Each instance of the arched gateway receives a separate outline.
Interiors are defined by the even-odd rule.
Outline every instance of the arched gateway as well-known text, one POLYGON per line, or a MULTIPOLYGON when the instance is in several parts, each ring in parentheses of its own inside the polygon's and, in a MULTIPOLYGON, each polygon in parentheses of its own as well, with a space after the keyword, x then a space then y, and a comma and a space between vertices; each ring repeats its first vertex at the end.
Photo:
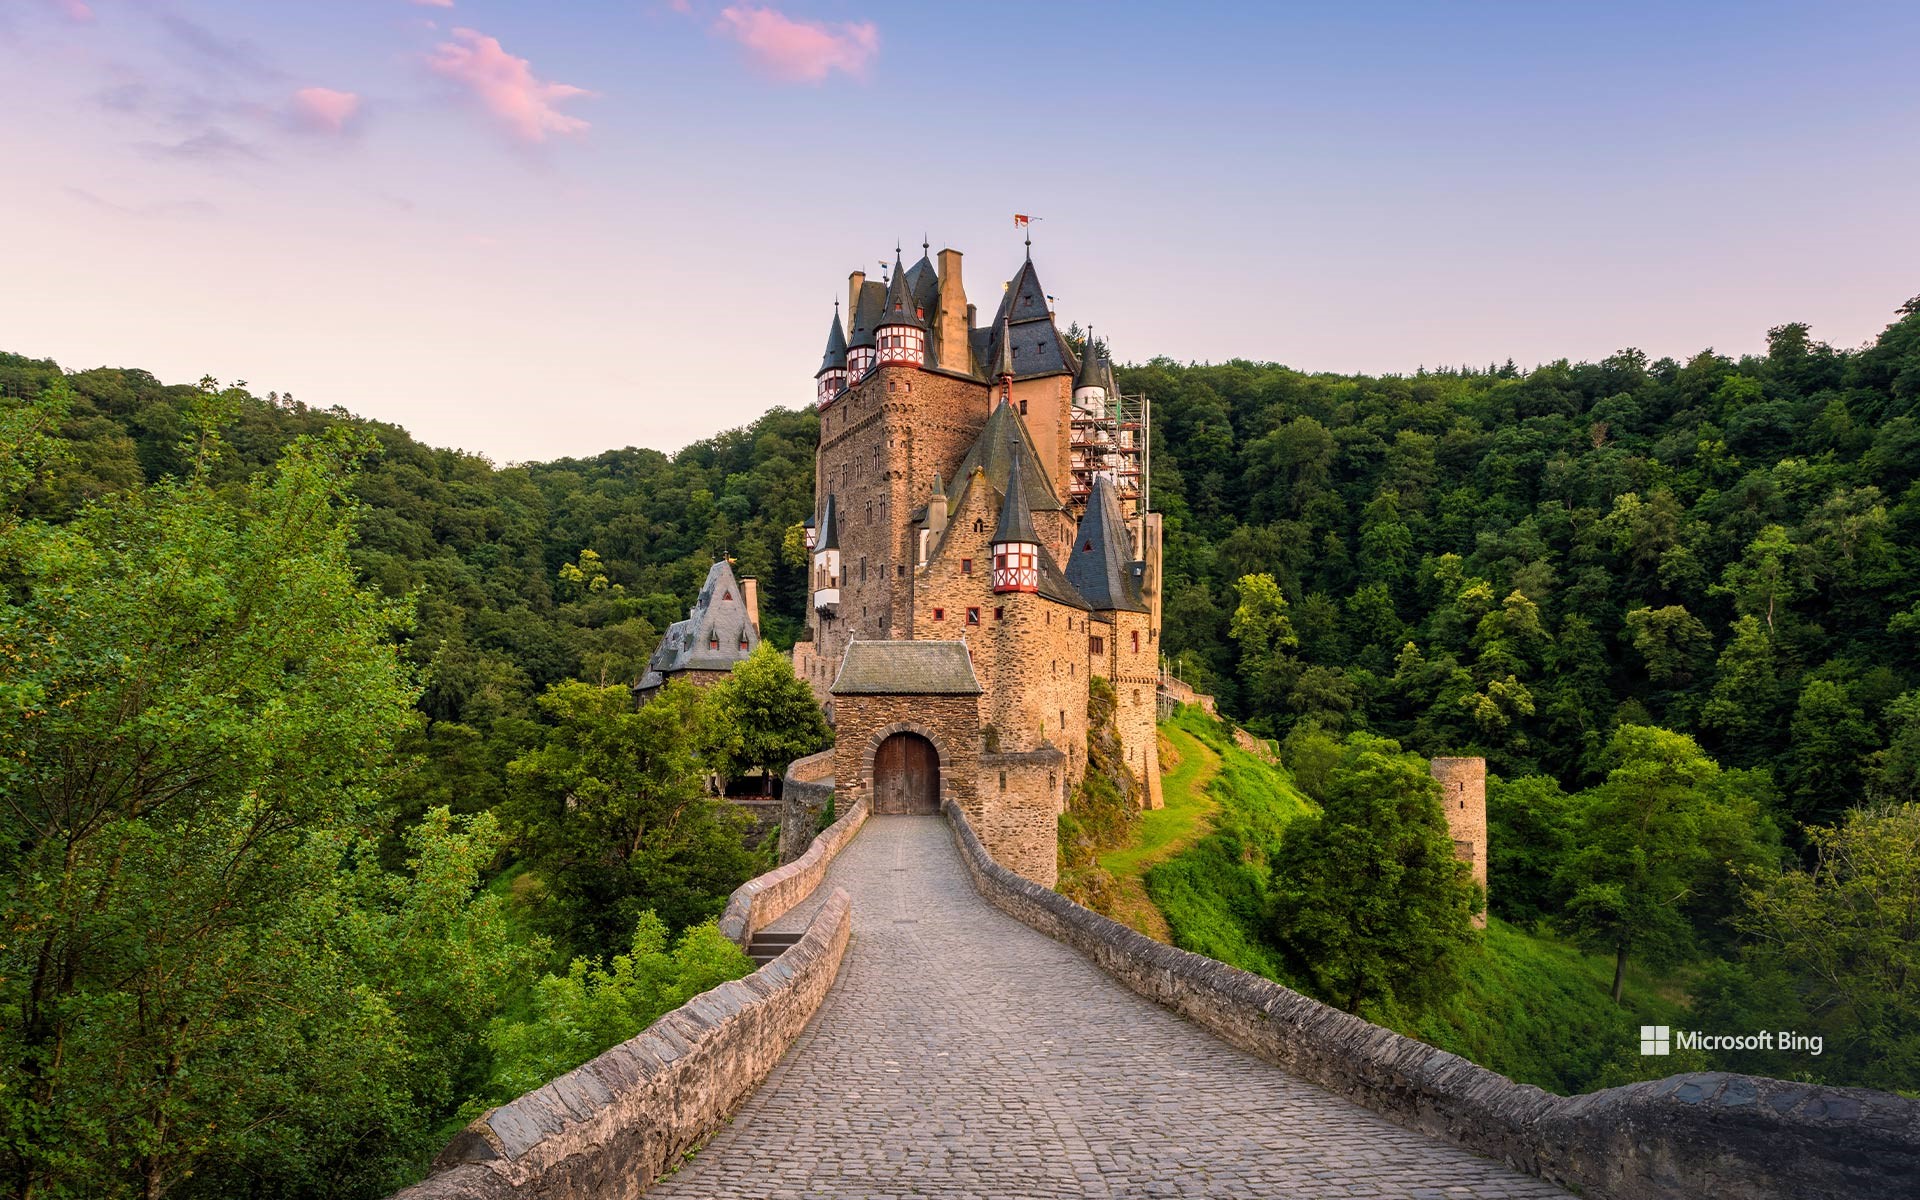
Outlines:
POLYGON ((895 732, 882 741, 876 752, 873 769, 874 812, 878 814, 931 814, 938 811, 940 795, 940 769, 937 748, 926 738, 913 732, 895 732))

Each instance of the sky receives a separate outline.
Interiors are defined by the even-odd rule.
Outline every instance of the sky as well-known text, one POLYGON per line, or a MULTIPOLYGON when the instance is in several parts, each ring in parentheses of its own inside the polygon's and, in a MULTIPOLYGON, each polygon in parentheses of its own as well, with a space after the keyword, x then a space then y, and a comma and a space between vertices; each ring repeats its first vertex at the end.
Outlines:
POLYGON ((1761 351, 1767 328, 1798 319, 1837 347, 1870 341, 1920 285, 1920 3, 1471 2, 1206 4, 632 0, 0 0, 0 348, 82 367, 142 367, 171 382, 214 377, 403 425, 423 440, 515 463, 641 445, 671 450, 779 407, 808 403, 829 319, 851 269, 877 270, 898 244, 962 249, 968 296, 989 312, 1024 251, 1011 214, 1032 213, 1033 259, 1063 321, 1091 322, 1121 361, 1259 359, 1316 371, 1406 373, 1424 366, 1597 359, 1631 345, 1654 356, 1761 351))

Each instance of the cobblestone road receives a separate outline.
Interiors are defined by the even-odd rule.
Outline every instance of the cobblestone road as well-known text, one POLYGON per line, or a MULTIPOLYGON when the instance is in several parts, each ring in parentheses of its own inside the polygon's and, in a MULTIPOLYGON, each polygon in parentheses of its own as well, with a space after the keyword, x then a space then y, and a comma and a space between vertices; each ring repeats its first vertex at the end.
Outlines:
POLYGON ((1565 1193, 1491 1161, 1419 1135, 1227 1045, 1106 977, 1082 956, 990 907, 968 884, 942 818, 874 817, 832 865, 827 885, 774 928, 800 928, 834 884, 852 894, 854 935, 838 980, 811 1026, 728 1127, 652 1194, 669 1198, 1097 1197, 1541 1197, 1565 1193))

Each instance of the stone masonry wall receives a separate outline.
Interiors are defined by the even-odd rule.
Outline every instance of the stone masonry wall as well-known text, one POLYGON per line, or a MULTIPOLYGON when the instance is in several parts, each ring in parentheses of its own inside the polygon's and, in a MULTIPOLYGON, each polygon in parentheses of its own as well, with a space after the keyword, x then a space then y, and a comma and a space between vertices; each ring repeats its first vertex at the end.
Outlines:
POLYGON ((940 754, 941 798, 973 803, 980 741, 979 697, 974 695, 844 695, 836 696, 834 766, 836 804, 850 812, 854 803, 871 803, 873 758, 881 734, 900 729, 927 736, 940 754))
MULTIPOLYGON (((1488 885, 1487 865, 1488 843, 1486 807, 1486 765, 1484 757, 1437 757, 1430 761, 1430 773, 1441 785, 1442 805, 1458 857, 1470 864, 1474 880, 1484 889, 1488 885)), ((1486 916, 1484 910, 1473 918, 1475 927, 1485 928, 1486 916)))
POLYGON ((1910 1197, 1920 1172, 1920 1101, 1865 1089, 1823 1087, 1728 1073, 1687 1074, 1573 1097, 1557 1097, 1327 1006, 1259 976, 1156 942, 1016 874, 991 858, 962 811, 949 805, 946 814, 973 885, 989 902, 1030 926, 1081 951, 1116 980, 1233 1044, 1406 1126, 1506 1162, 1516 1168, 1600 1200, 1692 1200, 1702 1196, 1750 1200, 1827 1200, 1910 1197))
POLYGON ((778 855, 782 864, 790 863, 806 852, 816 836, 817 819, 833 795, 833 752, 831 748, 789 763, 783 779, 781 832, 778 855))
POLYGON ((857 803, 813 840, 807 851, 797 859, 747 881, 731 894, 718 924, 721 933, 746 949, 755 933, 769 925, 814 891, 823 879, 832 860, 863 825, 868 815, 867 805, 857 803))
POLYGON ((976 803, 962 808, 995 859, 1027 878, 1050 888, 1058 882, 1058 816, 1063 808, 1052 800, 1060 794, 1058 781, 1066 766, 1065 756, 1050 748, 1037 751, 981 754, 976 803))
POLYGON ((453 1139, 436 1160, 428 1179, 397 1194, 392 1200, 623 1200, 639 1196, 719 1127, 761 1082, 813 1016, 835 977, 852 930, 847 892, 836 888, 796 946, 743 979, 723 983, 661 1018, 644 1032, 548 1084, 481 1116, 453 1139))

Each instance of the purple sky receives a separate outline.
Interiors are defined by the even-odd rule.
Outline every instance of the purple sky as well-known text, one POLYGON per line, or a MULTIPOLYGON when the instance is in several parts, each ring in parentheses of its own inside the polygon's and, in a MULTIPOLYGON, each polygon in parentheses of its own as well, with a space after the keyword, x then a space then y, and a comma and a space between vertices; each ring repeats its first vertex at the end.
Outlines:
POLYGON ((1064 319, 1092 320, 1122 359, 1272 359, 1307 370, 1406 372, 1423 365, 1600 357, 1631 344, 1656 355, 1758 350, 1768 326, 1799 319, 1839 346, 1871 339, 1920 284, 1920 4, 1825 3, 965 4, 633 2, 0 0, 0 349, 58 358, 66 367, 142 366, 172 381, 212 375, 401 423, 425 440, 521 461, 636 444, 670 448, 810 397, 824 326, 848 270, 890 258, 894 239, 964 249, 969 295, 989 309, 1022 251, 1009 215, 1034 212, 1035 259, 1064 319))

